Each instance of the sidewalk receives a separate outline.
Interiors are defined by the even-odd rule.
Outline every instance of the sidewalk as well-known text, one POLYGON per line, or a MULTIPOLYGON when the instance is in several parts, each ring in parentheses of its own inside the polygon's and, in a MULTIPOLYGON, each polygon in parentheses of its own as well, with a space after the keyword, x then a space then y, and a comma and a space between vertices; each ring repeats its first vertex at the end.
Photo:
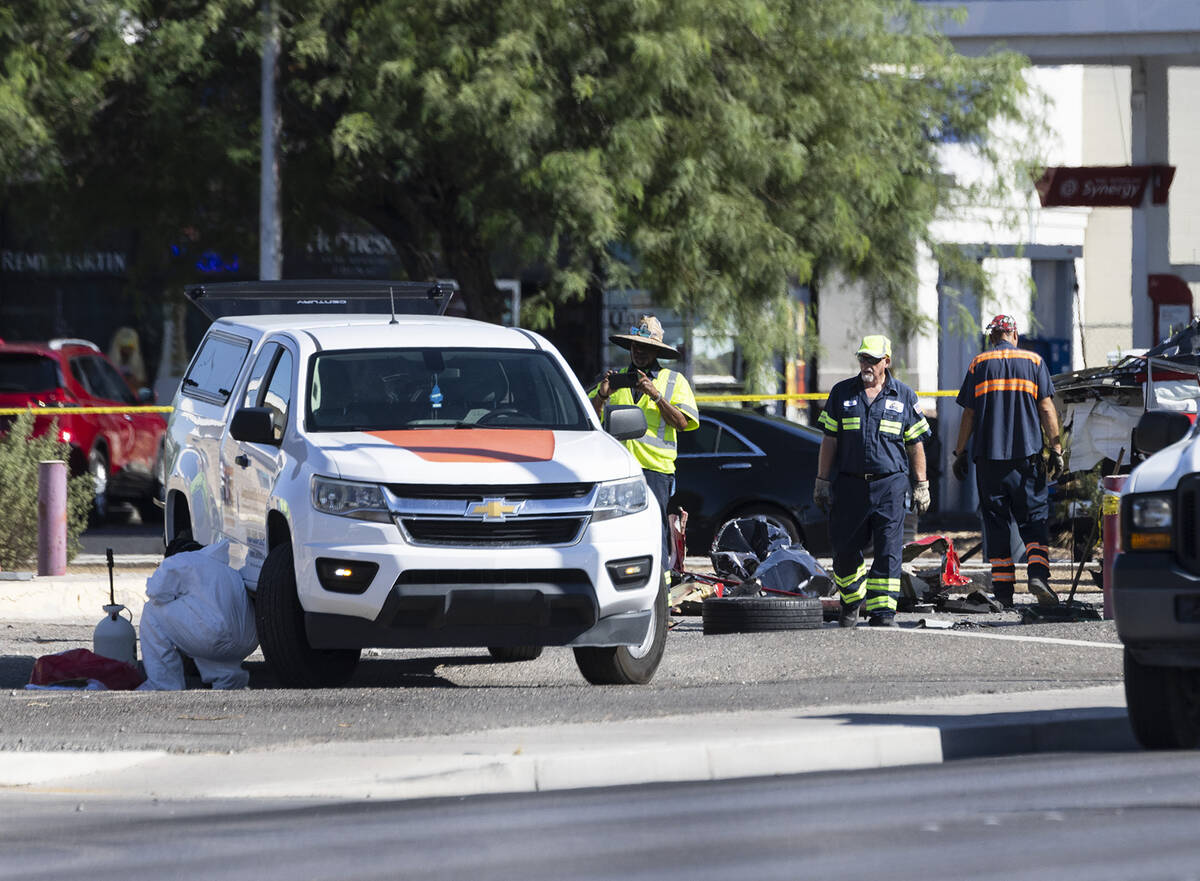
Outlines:
POLYGON ((73 796, 165 798, 234 798, 405 799, 556 790, 617 785, 710 780, 934 763, 957 759, 1042 752, 1134 749, 1120 686, 1087 688, 880 704, 685 716, 618 722, 503 729, 476 734, 330 744, 202 755, 159 752, 59 753, 0 752, 0 787, 73 796))

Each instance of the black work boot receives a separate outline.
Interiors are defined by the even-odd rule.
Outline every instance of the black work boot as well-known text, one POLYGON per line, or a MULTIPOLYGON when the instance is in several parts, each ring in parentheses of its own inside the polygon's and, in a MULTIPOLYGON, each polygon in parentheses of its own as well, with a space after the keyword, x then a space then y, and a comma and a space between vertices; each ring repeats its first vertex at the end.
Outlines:
POLYGON ((1056 605, 1060 603, 1059 598, 1055 591, 1050 587, 1046 580, 1040 577, 1030 577, 1028 587, 1030 593, 1034 595, 1039 603, 1045 605, 1056 605))
POLYGON ((898 625, 893 614, 879 614, 871 616, 868 623, 870 627, 884 627, 897 628, 898 625))
POLYGON ((839 628, 847 629, 856 627, 860 612, 861 603, 857 603, 853 605, 847 605, 843 602, 840 607, 839 620, 839 628))
POLYGON ((1014 609, 1014 597, 1012 591, 1007 591, 996 590, 994 593, 994 599, 1005 609, 1014 609))

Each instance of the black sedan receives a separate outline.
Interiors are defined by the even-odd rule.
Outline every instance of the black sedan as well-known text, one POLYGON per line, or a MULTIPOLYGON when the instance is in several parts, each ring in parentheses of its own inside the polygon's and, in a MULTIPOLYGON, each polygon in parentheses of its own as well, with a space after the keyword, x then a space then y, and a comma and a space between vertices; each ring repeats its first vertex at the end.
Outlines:
POLYGON ((715 531, 728 519, 760 515, 776 523, 816 554, 829 553, 827 519, 812 503, 813 484, 816 475, 821 432, 778 417, 765 416, 743 409, 701 406, 701 424, 696 430, 679 434, 676 490, 670 504, 671 511, 681 507, 688 512, 687 553, 707 556, 715 531))

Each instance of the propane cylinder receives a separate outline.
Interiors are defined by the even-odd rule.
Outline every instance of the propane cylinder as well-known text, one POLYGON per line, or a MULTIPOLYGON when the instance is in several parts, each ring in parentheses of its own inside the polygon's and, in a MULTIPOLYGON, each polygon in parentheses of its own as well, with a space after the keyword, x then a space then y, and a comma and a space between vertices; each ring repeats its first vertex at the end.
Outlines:
POLYGON ((136 635, 132 620, 132 614, 125 606, 117 604, 103 606, 107 616, 99 622, 94 631, 93 650, 95 654, 136 665, 136 635), (121 611, 128 613, 130 618, 122 617, 121 611))

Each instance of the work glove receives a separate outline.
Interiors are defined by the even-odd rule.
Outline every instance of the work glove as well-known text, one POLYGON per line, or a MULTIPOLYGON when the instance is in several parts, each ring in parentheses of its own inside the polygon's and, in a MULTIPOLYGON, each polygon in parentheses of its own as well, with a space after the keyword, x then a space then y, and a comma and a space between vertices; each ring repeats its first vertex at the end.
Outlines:
POLYGON ((1057 482, 1062 478, 1065 472, 1065 463, 1063 453, 1058 450, 1050 449, 1047 467, 1047 476, 1050 481, 1057 482))
POLYGON ((967 477, 969 462, 967 451, 964 449, 956 454, 952 467, 952 472, 955 478, 960 481, 965 481, 967 477))
POLYGON ((823 512, 827 514, 831 507, 831 482, 819 477, 815 479, 813 494, 813 500, 815 505, 823 512))
POLYGON ((931 500, 928 480, 924 480, 917 482, 914 486, 912 496, 913 504, 917 513, 923 514, 927 512, 930 506, 931 500))

